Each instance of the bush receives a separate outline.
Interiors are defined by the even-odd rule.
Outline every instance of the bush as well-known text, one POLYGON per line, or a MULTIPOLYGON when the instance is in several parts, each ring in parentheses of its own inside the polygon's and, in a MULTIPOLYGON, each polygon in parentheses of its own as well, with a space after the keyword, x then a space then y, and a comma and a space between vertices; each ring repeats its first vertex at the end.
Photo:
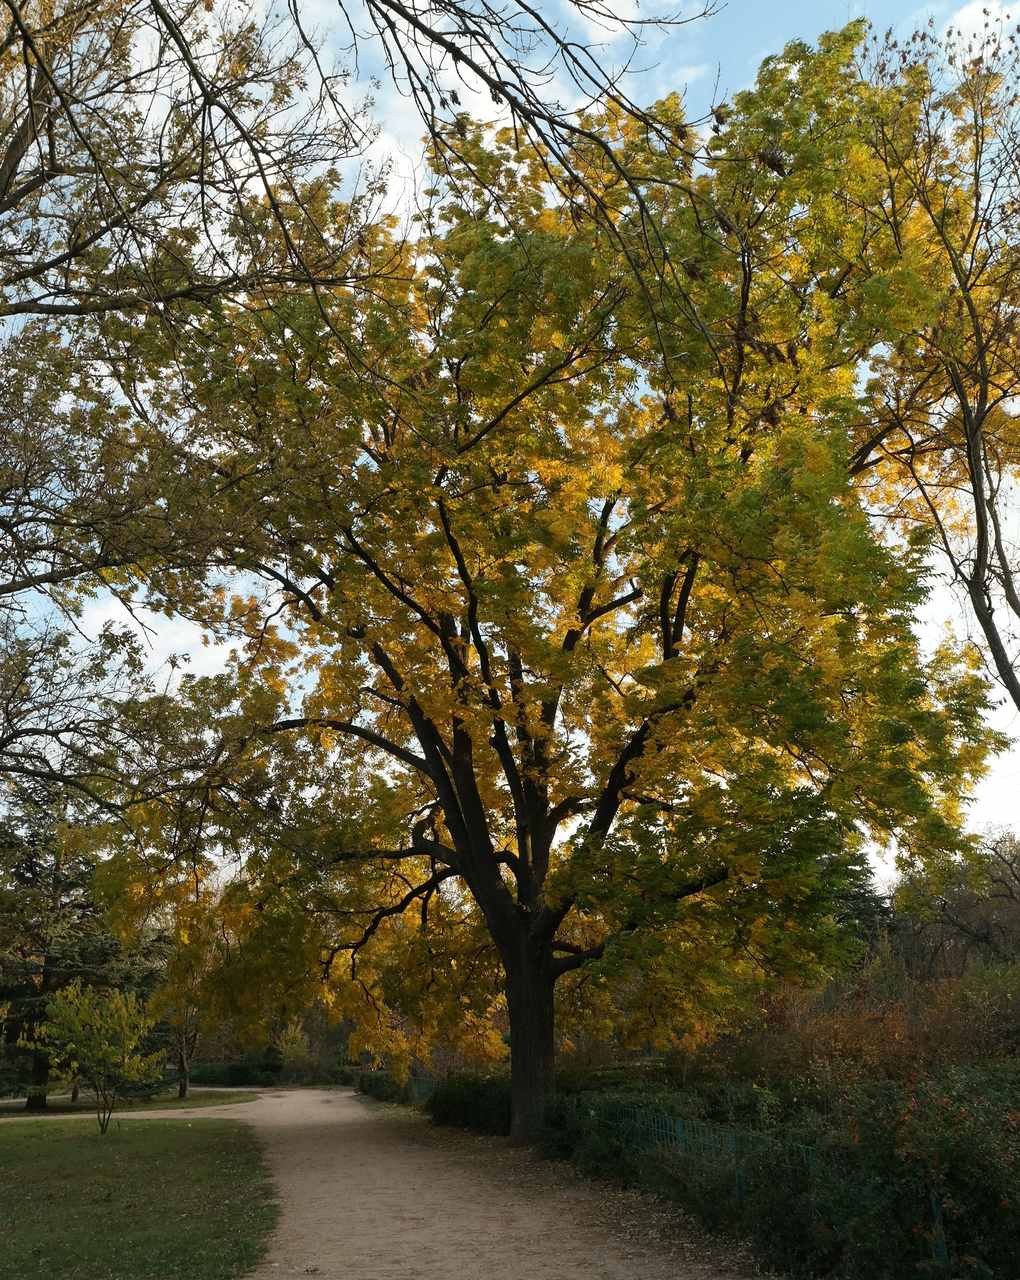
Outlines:
POLYGON ((265 1059, 260 1057, 225 1063, 209 1062, 195 1062, 189 1076, 193 1085, 208 1087, 251 1087, 272 1088, 282 1083, 313 1086, 351 1085, 356 1084, 357 1069, 342 1066, 326 1067, 317 1065, 301 1070, 285 1067, 278 1071, 265 1066, 265 1059))
POLYGON ((1015 1276, 1017 1271, 1017 1243, 1020 1239, 1020 1063, 1014 1061, 986 1067, 951 1067, 926 1081, 904 1100, 896 1132, 896 1162, 930 1187, 940 1203, 949 1256, 960 1272, 979 1277, 1015 1276))
POLYGON ((469 1129, 482 1133, 506 1136, 510 1131, 510 1078, 503 1076, 478 1076, 460 1074, 449 1076, 437 1085, 426 1104, 426 1109, 435 1122, 469 1129))
MULTIPOLYGON (((750 1237, 766 1261, 793 1275, 900 1280, 913 1276, 1016 1280, 1015 1242, 1020 1236, 1020 1064, 1006 1063, 953 1069, 909 1087, 897 1081, 852 1081, 830 1100, 827 1115, 812 1107, 790 1112, 770 1130, 730 1126, 691 1117, 691 1095, 635 1090, 565 1094, 550 1104, 543 1145, 547 1154, 575 1160, 587 1173, 644 1185, 676 1199, 708 1225, 750 1237), (683 1119, 684 1142, 674 1146, 676 1120, 683 1119)), ((702 1114, 722 1105, 711 1090, 700 1107, 702 1114)), ((746 1108, 762 1105, 750 1096, 737 1095, 746 1108)), ((780 1100, 772 1097, 765 1108, 773 1117, 780 1100)))
MULTIPOLYGON (((138 1102, 152 1100, 164 1093, 172 1086, 177 1084, 177 1075, 168 1073, 164 1070, 145 1081, 124 1084, 120 1090, 120 1095, 123 1099, 138 1102)), ((69 1085, 73 1084, 72 1080, 69 1085)))
POLYGON ((623 1069, 557 1076, 557 1097, 576 1097, 597 1094, 601 1099, 618 1101, 660 1109, 670 1114, 715 1120, 719 1123, 767 1129, 780 1121, 783 1102, 772 1087, 752 1081, 721 1075, 707 1077, 696 1084, 678 1087, 662 1066, 643 1070, 623 1069))
POLYGON ((193 1062, 190 1073, 190 1082, 195 1086, 222 1087, 226 1085, 226 1078, 227 1064, 219 1063, 193 1062))
POLYGON ((637 1147, 627 1140, 624 1127, 609 1121, 616 1108, 633 1104, 635 1094, 631 1092, 607 1093, 585 1092, 554 1097, 547 1106, 545 1123, 539 1146, 544 1154, 553 1158, 573 1160, 585 1172, 593 1176, 606 1177, 628 1184, 641 1180, 637 1147))
POLYGON ((358 1091, 379 1101, 398 1102, 403 1100, 403 1087, 388 1072, 381 1070, 364 1069, 359 1072, 356 1087, 358 1091))
POLYGON ((674 1084, 667 1064, 661 1059, 641 1059, 627 1064, 592 1068, 579 1068, 573 1065, 561 1066, 556 1073, 556 1091, 559 1096, 596 1091, 603 1092, 657 1091, 674 1084))
POLYGON ((190 1080, 193 1085, 208 1087, 273 1087, 279 1083, 279 1075, 253 1061, 243 1060, 238 1062, 222 1063, 197 1062, 193 1065, 190 1074, 190 1080))

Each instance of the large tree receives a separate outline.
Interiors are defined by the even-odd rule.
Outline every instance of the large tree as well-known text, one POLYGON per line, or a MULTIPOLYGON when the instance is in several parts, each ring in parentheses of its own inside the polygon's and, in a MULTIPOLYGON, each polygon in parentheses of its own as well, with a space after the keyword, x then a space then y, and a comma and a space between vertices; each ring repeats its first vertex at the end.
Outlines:
MULTIPOLYGON (((206 325, 197 344, 135 400, 145 432, 175 432, 203 501, 213 501, 236 568, 280 595, 234 601, 233 616, 251 636, 240 701, 226 719, 220 753, 271 784, 273 741, 297 734, 320 753, 320 803, 311 803, 314 775, 289 788, 280 822, 305 823, 303 848, 260 829, 247 875, 283 892, 317 874, 332 932, 326 960, 351 959, 350 975, 377 1009, 385 999, 386 977, 371 989, 362 961, 406 933, 412 909, 434 972, 457 990, 466 934, 501 976, 510 1028, 514 1134, 532 1134, 551 1083, 556 984, 638 972, 665 1021, 722 958, 797 969, 831 955, 839 895, 855 877, 865 839, 895 840, 908 856, 954 844, 960 792, 984 758, 983 684, 945 649, 924 662, 910 626, 924 591, 920 560, 881 541, 850 482, 846 463, 856 407, 856 331, 834 307, 827 262, 811 263, 796 182, 782 192, 775 157, 741 151, 756 119, 737 109, 707 170, 676 172, 697 199, 670 197, 671 154, 622 112, 591 120, 600 142, 581 141, 572 161, 597 188, 598 217, 548 198, 547 156, 507 134, 461 138, 462 165, 445 159, 415 245, 396 246, 384 225, 363 238, 363 255, 402 263, 371 296, 347 289, 309 299, 294 290, 206 325), (657 179, 656 224, 684 283, 651 299, 632 274, 646 249, 647 215, 605 148, 657 179), (290 605, 289 635, 274 635, 270 614, 290 605), (357 337, 358 361, 347 360, 335 331, 357 337), (612 237, 600 211, 616 204, 612 237)), ((846 69, 850 37, 830 40, 802 69, 801 93, 822 103, 846 69)), ((824 122, 800 131, 800 173, 825 144, 824 122)), ((684 128, 677 101, 658 109, 663 127, 684 128)))

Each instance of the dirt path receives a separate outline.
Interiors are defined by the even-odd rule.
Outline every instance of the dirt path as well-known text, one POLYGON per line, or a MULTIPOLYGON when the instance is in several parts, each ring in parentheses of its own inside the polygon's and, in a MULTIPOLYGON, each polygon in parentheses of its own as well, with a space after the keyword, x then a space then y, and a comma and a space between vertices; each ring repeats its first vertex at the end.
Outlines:
POLYGON ((168 1118, 230 1117, 252 1123, 262 1136, 281 1199, 282 1215, 267 1258, 250 1280, 284 1280, 315 1275, 323 1280, 748 1280, 754 1270, 727 1249, 678 1224, 675 1213, 662 1210, 652 1198, 583 1180, 567 1165, 551 1163, 499 1141, 433 1127, 419 1114, 370 1102, 347 1090, 303 1090, 266 1092, 255 1103, 162 1112, 168 1118))

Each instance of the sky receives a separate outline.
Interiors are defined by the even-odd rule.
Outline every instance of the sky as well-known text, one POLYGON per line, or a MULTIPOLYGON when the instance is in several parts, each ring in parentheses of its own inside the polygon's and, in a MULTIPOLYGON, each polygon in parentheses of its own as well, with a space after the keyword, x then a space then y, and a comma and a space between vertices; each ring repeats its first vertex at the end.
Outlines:
MULTIPOLYGON (((838 28, 858 17, 866 17, 881 31, 890 26, 907 34, 932 18, 940 31, 948 25, 977 32, 985 21, 1006 18, 1010 8, 993 0, 974 0, 964 5, 942 2, 921 5, 905 0, 732 0, 709 18, 652 36, 635 61, 638 70, 629 83, 632 98, 647 103, 673 90, 687 88, 688 114, 695 119, 753 82, 760 61, 794 39, 814 41, 821 32, 838 28)), ((373 148, 373 159, 393 162, 392 200, 397 207, 404 198, 399 192, 415 179, 422 126, 410 103, 385 80, 374 86, 369 77, 382 71, 366 43, 361 63, 362 77, 347 90, 352 101, 371 91, 381 132, 373 148)), ((977 789, 970 811, 970 824, 975 830, 1016 824, 1016 793, 1020 788, 1020 744, 1001 754, 977 789)), ((222 651, 202 645, 200 631, 186 621, 158 618, 148 639, 154 665, 161 665, 170 654, 190 654, 189 669, 197 673, 214 670, 222 663, 222 651)), ((939 588, 920 626, 924 642, 933 646, 949 624, 961 636, 971 628, 951 592, 939 588)), ((299 0, 303 19, 325 36, 336 29, 336 0, 299 0)), ((625 53, 626 41, 618 34, 592 27, 589 36, 601 43, 599 58, 608 68, 625 53)), ((1002 697, 992 722, 1015 742, 1020 743, 1020 717, 1002 697)), ((668 11, 669 4, 644 0, 604 0, 615 11, 649 15, 668 11)), ((97 601, 88 618, 89 631, 111 617, 123 623, 123 615, 114 601, 97 601)), ((546 15, 564 4, 562 0, 539 0, 546 15)))
MULTIPOLYGON (((765 57, 780 52, 787 42, 800 38, 811 42, 824 31, 838 29, 854 19, 865 17, 883 32, 888 27, 912 29, 933 17, 940 27, 960 6, 942 2, 921 6, 912 0, 761 0, 729 0, 713 17, 674 31, 663 43, 658 67, 649 73, 650 79, 668 81, 671 66, 683 65, 698 69, 699 75, 690 84, 692 100, 712 89, 718 72, 721 101, 753 82, 757 68, 765 57)), ((967 6, 979 11, 982 4, 967 6)))

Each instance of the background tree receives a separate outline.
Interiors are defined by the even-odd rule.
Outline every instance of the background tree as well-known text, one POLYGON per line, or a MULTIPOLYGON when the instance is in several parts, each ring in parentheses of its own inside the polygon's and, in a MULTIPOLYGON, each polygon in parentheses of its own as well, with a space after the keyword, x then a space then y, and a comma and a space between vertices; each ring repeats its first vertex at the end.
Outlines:
POLYGON ((313 259, 308 242, 300 254, 293 239, 276 241, 284 256, 271 262, 264 236, 247 215, 252 185, 282 223, 281 204, 293 205, 288 221, 300 216, 300 188, 307 175, 337 163, 356 146, 354 115, 338 120, 328 97, 303 93, 308 55, 299 37, 242 6, 218 10, 196 3, 164 5, 158 0, 122 0, 113 4, 42 6, 4 0, 7 24, 0 50, 0 119, 0 316, 72 316, 117 311, 143 315, 179 299, 209 302, 224 290, 255 289, 269 279, 329 271, 337 250, 321 237, 313 259))
POLYGON ((150 1002, 150 1012, 169 1028, 172 1055, 177 1069, 179 1098, 187 1098, 192 1065, 202 1032, 209 1028, 211 999, 209 989, 218 956, 219 923, 216 892, 198 883, 179 890, 172 902, 165 904, 158 925, 158 944, 163 955, 161 980, 150 1002))
MULTIPOLYGON (((715 140, 742 183, 752 169, 771 173, 771 188, 759 209, 764 218, 786 209, 802 253, 795 272, 785 277, 806 307, 804 276, 816 275, 832 321, 841 327, 845 368, 856 367, 862 388, 847 461, 871 511, 897 536, 928 547, 962 594, 966 613, 977 623, 978 645, 1008 696, 1020 706, 1015 654, 1018 608, 1015 509, 1017 448, 1013 402, 1016 392, 1015 286, 1018 195, 1016 29, 988 14, 981 36, 936 35, 934 20, 906 40, 877 36, 861 21, 819 41, 819 56, 804 41, 765 61, 755 89, 738 96, 739 118, 715 140), (803 96, 797 77, 809 76, 803 96)), ((773 358, 787 356, 779 343, 773 358)))
MULTIPOLYGON (((97 863, 85 830, 74 823, 73 812, 55 813, 52 795, 38 795, 18 810, 8 810, 0 834, 0 997, 8 1004, 4 1049, 13 1068, 15 1083, 25 1084, 24 1052, 17 1047, 22 1039, 34 1042, 50 996, 80 978, 95 986, 145 987, 151 979, 155 958, 123 944, 106 919, 97 884, 97 863)), ((51 1065, 46 1045, 36 1042, 29 1059, 26 1106, 31 1110, 44 1110, 51 1065)))
POLYGON ((1014 403, 1018 388, 1017 286, 1020 198, 1017 29, 990 17, 981 35, 971 38, 950 29, 940 43, 931 24, 901 45, 873 38, 859 47, 859 84, 840 108, 854 121, 837 198, 852 213, 854 233, 836 240, 843 262, 835 278, 862 314, 878 322, 862 363, 871 378, 862 401, 851 466, 870 502, 903 536, 928 541, 963 600, 991 669, 1013 703, 1020 708, 1016 647, 1020 607, 1016 518, 1018 440, 1014 403))
POLYGON ((274 281, 339 281, 350 264, 347 249, 357 232, 353 222, 326 233, 302 211, 319 183, 333 184, 336 166, 358 149, 359 111, 336 115, 336 94, 306 92, 313 55, 298 32, 239 5, 217 10, 200 3, 25 4, 9 0, 0 37, 0 338, 5 366, 0 445, 0 772, 21 777, 53 776, 97 792, 95 779, 118 774, 115 708, 131 666, 124 641, 107 632, 92 646, 73 627, 86 599, 112 590, 125 602, 159 594, 152 571, 208 566, 215 558, 215 536, 183 501, 183 477, 176 496, 166 486, 180 464, 172 448, 146 457, 131 434, 129 400, 111 401, 110 387, 96 381, 102 332, 83 333, 81 319, 119 316, 122 325, 169 340, 175 327, 226 294, 240 298, 274 281))
POLYGON ((904 877, 897 891, 898 912, 895 926, 899 945, 913 974, 923 979, 960 976, 976 965, 1015 965, 1020 954, 1020 843, 1011 831, 998 831, 985 834, 963 857, 948 859, 904 877))

